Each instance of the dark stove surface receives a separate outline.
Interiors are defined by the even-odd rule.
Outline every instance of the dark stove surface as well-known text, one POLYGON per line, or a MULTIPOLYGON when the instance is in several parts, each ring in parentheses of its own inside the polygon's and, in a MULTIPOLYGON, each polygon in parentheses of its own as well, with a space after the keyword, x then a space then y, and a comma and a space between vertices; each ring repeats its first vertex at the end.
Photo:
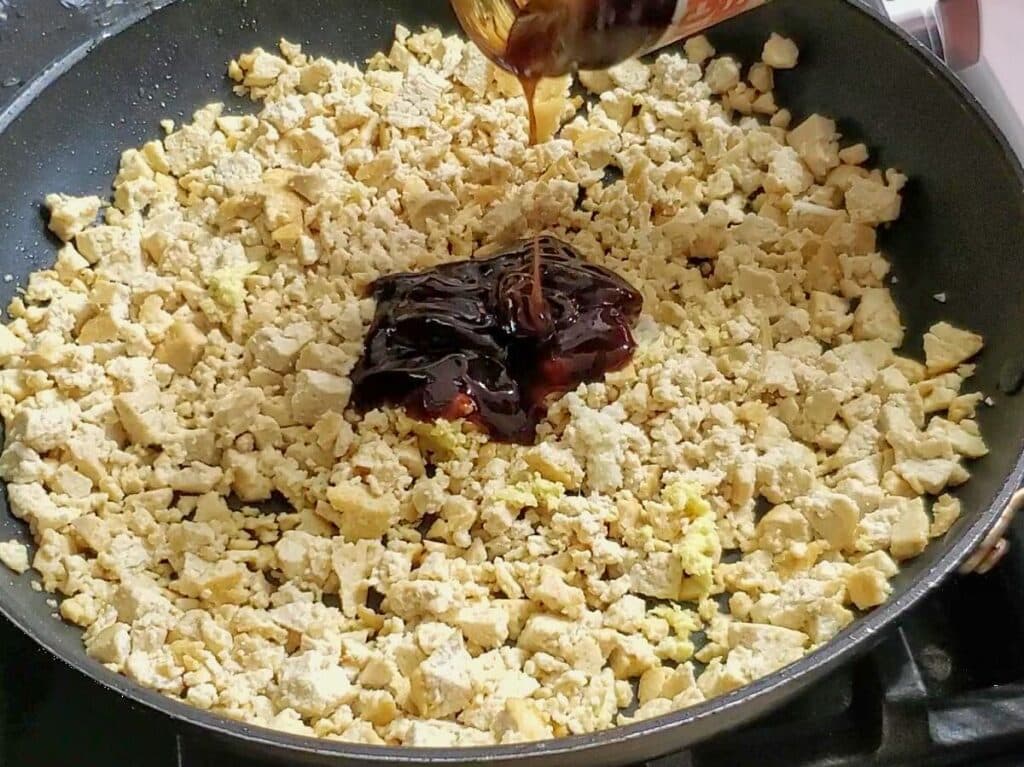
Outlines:
MULTIPOLYGON (((896 767, 958 765, 1001 767, 1024 765, 1024 548, 1018 545, 993 574, 953 580, 904 620, 899 630, 863 659, 833 674, 794 703, 751 726, 724 734, 689 751, 655 761, 649 767, 896 767)), ((99 686, 44 652, 0 617, 0 767, 242 767, 266 767, 250 759, 240 760, 205 742, 202 733, 182 727, 99 686)), ((49 62, 143 5, 161 5, 166 0, 0 0, 0 110, 10 102, 25 83, 49 62)), ((1023 520, 1013 533, 1018 542, 1021 538, 1023 520)))

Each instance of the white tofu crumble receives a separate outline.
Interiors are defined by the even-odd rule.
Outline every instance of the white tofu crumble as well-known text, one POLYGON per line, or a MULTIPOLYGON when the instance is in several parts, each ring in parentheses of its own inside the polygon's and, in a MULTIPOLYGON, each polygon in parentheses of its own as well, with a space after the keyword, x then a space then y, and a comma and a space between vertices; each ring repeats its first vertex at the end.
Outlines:
POLYGON ((14 539, 4 542, 0 542, 0 560, 4 565, 17 574, 21 574, 28 570, 30 566, 29 553, 28 548, 22 543, 14 539))
MULTIPOLYGON (((543 86, 538 111, 543 143, 528 147, 520 86, 458 38, 399 28, 393 47, 360 67, 309 56, 285 41, 279 55, 257 48, 229 64, 238 91, 263 105, 253 114, 231 115, 214 103, 160 139, 123 153, 112 203, 52 194, 50 227, 64 242, 53 269, 34 273, 0 331, 0 409, 9 430, 0 465, 13 512, 36 539, 30 563, 45 590, 61 596, 60 616, 81 627, 89 656, 147 687, 235 720, 294 733, 371 744, 446 747, 520 742, 585 733, 668 713, 741 687, 802 657, 889 596, 898 567, 956 524, 961 504, 946 491, 968 480, 967 462, 987 453, 974 415, 981 396, 963 390, 983 339, 948 323, 936 324, 923 340, 924 363, 896 354, 906 337, 874 228, 899 217, 904 175, 869 167, 864 145, 843 146, 834 120, 815 114, 797 123, 775 104, 773 69, 795 67, 800 53, 792 41, 774 35, 744 82, 740 65, 697 37, 678 52, 580 77, 596 98, 589 107, 561 80, 543 86), (633 283, 646 299, 632 364, 553 402, 534 446, 497 444, 467 422, 420 423, 393 409, 353 413, 349 376, 375 308, 364 292, 375 277, 481 254, 545 231, 633 283)), ((30 566, 26 547, 0 542, 0 560, 17 573, 30 566)))

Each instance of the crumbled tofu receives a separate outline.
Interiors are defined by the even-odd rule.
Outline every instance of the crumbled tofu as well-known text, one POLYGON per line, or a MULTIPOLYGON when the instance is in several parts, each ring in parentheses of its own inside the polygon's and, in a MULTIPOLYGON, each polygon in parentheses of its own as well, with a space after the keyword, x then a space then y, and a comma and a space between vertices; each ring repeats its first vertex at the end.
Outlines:
POLYGON ((203 334, 193 323, 177 320, 172 323, 162 343, 156 348, 155 355, 159 361, 170 366, 179 374, 186 375, 190 373, 201 357, 206 343, 206 338, 203 334))
POLYGON ((889 597, 899 565, 951 528, 961 509, 946 489, 968 480, 970 461, 988 452, 974 413, 983 396, 967 390, 981 338, 941 322, 924 338, 926 365, 898 355, 906 334, 875 228, 898 218, 906 177, 871 165, 865 145, 842 147, 835 120, 815 114, 798 123, 776 102, 775 71, 797 65, 795 43, 774 34, 752 67, 716 54, 706 37, 690 38, 685 50, 578 76, 598 98, 587 107, 566 77, 542 84, 537 96, 540 145, 528 148, 520 84, 460 38, 398 27, 393 46, 361 68, 308 55, 294 43, 242 55, 228 67, 237 92, 261 104, 252 114, 228 114, 216 103, 122 158, 110 207, 97 198, 48 197, 51 230, 63 241, 54 268, 31 275, 0 329, 0 408, 8 433, 0 464, 13 516, 25 522, 35 544, 0 543, 0 560, 17 573, 32 566, 61 618, 82 628, 86 653, 110 669, 198 708, 286 732, 376 745, 450 747, 524 742, 593 731, 664 714, 725 693, 790 664, 889 597), (356 413, 350 377, 375 310, 365 287, 379 277, 470 257, 545 230, 558 232, 590 261, 623 274, 645 295, 632 363, 551 401, 535 446, 494 443, 469 420, 421 423, 396 407, 356 413))
POLYGON ((120 670, 127 660, 131 646, 131 628, 128 624, 117 622, 103 629, 86 641, 86 649, 89 656, 103 663, 112 665, 120 670))
POLYGON ((509 617, 508 612, 500 607, 493 607, 482 605, 474 605, 463 608, 459 611, 458 624, 466 639, 485 649, 492 649, 502 646, 509 637, 509 617))
POLYGON ((845 194, 846 207, 852 223, 874 225, 894 221, 899 217, 901 209, 901 199, 897 185, 870 178, 854 178, 845 194))
POLYGON ((934 503, 932 509, 932 519, 929 531, 929 537, 936 538, 945 535, 962 514, 960 499, 948 494, 943 494, 934 503))
POLYGON ((392 496, 374 497, 364 487, 347 483, 328 488, 327 497, 331 508, 317 507, 317 513, 336 523, 347 540, 354 540, 363 538, 376 539, 383 537, 397 517, 398 511, 398 503, 392 496))
POLYGON ((861 165, 867 162, 870 156, 867 146, 861 142, 847 147, 839 151, 839 158, 844 164, 851 165, 861 165))
POLYGON ((887 574, 874 568, 858 566, 849 573, 846 579, 846 586, 851 600, 858 609, 865 610, 885 602, 892 590, 887 574))
POLYGON ((345 669, 320 652, 310 650, 281 662, 278 672, 279 694, 278 705, 293 709, 303 715, 325 717, 330 715, 338 706, 355 697, 355 692, 345 669))
POLYGON ((17 336, 5 325, 0 328, 0 364, 6 364, 14 357, 22 353, 26 346, 25 342, 17 336))
POLYGON ((740 69, 738 64, 734 59, 727 57, 721 57, 713 60, 706 68, 705 79, 712 93, 721 94, 730 90, 738 84, 740 79, 740 69))
POLYGON ((798 126, 790 131, 787 137, 787 143, 795 149, 808 168, 818 177, 823 177, 840 164, 838 138, 835 121, 814 113, 798 126))
POLYGON ((690 38, 684 43, 684 49, 686 54, 686 58, 691 62, 697 64, 702 64, 708 59, 715 56, 716 50, 705 35, 698 35, 690 38))
POLYGON ((560 484, 568 490, 577 490, 581 485, 584 473, 575 455, 569 450, 558 447, 548 442, 544 442, 527 451, 524 457, 527 464, 539 473, 543 478, 560 484))
POLYGON ((880 288, 865 289, 855 312, 852 330, 855 338, 859 340, 882 339, 895 348, 902 344, 904 333, 898 310, 888 290, 880 288))
POLYGON ((927 370, 930 375, 940 374, 954 369, 980 352, 984 344, 983 339, 978 335, 945 322, 941 322, 932 326, 924 338, 924 346, 927 370))
POLYGON ((441 718, 458 713, 469 704, 473 690, 471 674, 472 658, 464 647, 458 634, 452 634, 450 638, 426 657, 413 672, 410 679, 412 701, 421 715, 428 718, 441 718))
POLYGON ((762 50, 762 61, 769 66, 776 69, 792 69, 798 65, 799 51, 796 43, 791 39, 772 33, 762 50))
POLYGON ((102 205, 102 201, 97 196, 79 197, 73 197, 61 194, 48 194, 45 200, 50 216, 48 225, 50 230, 65 242, 72 240, 94 222, 102 205))
POLYGON ((316 330, 310 323, 302 322, 279 329, 275 327, 266 327, 259 330, 251 337, 248 344, 256 363, 279 373, 286 373, 293 367, 301 351, 315 336, 316 330))
POLYGON ((927 546, 930 522, 921 499, 915 499, 904 504, 902 512, 892 528, 890 550, 893 557, 898 561, 915 557, 922 553, 927 546))
POLYGON ((504 743, 513 743, 543 740, 553 737, 552 727, 543 714, 537 702, 532 700, 517 698, 506 699, 503 720, 499 720, 497 727, 505 732, 500 740, 504 743))
POLYGON ((773 90, 774 84, 774 75, 771 67, 763 63, 756 63, 749 69, 748 79, 751 85, 759 91, 766 95, 773 90))
POLYGON ((821 490, 816 490, 807 496, 797 499, 796 503, 807 518, 809 523, 818 535, 838 551, 851 549, 855 543, 857 527, 860 520, 860 511, 856 503, 850 498, 842 494, 821 490))
POLYGON ((295 388, 291 403, 293 416, 301 423, 312 425, 329 412, 343 413, 348 404, 352 389, 351 380, 333 374, 316 370, 304 370, 297 373, 295 388))
POLYGON ((29 567, 29 554, 28 549, 24 544, 19 541, 13 539, 5 542, 0 542, 0 562, 19 575, 25 572, 29 567))
POLYGON ((697 683, 705 697, 714 697, 728 693, 749 682, 781 668, 797 660, 804 655, 810 637, 802 632, 783 627, 753 624, 733 623, 727 628, 727 642, 730 650, 724 662, 721 658, 713 658, 707 668, 698 678, 697 683))

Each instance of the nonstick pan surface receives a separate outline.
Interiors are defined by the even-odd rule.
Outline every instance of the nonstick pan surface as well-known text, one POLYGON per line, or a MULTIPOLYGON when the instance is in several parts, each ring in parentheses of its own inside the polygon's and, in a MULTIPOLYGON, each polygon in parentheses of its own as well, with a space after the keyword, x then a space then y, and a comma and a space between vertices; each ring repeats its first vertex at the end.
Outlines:
MULTIPOLYGON (((302 738, 232 722, 173 701, 110 672, 84 654, 79 631, 54 619, 43 595, 30 588, 31 572, 17 578, 0 571, 0 610, 42 646, 102 684, 252 753, 286 758, 289 764, 411 763, 574 764, 629 764, 670 752, 765 713, 872 643, 881 631, 930 590, 975 548, 1021 482, 1024 402, 997 392, 999 379, 1020 367, 1024 303, 1019 282, 1024 244, 1024 173, 993 125, 966 91, 929 55, 863 9, 846 0, 777 0, 768 6, 716 29, 711 35, 719 50, 753 62, 770 31, 791 35, 802 44, 801 67, 779 76, 778 97, 799 116, 818 111, 837 117, 848 141, 865 140, 879 164, 898 167, 910 176, 903 218, 882 240, 900 282, 893 287, 914 344, 932 322, 946 319, 984 334, 987 344, 972 385, 992 395, 998 405, 979 414, 992 453, 972 466, 974 477, 960 492, 966 513, 949 534, 904 568, 890 602, 861 619, 819 651, 777 673, 729 695, 666 717, 593 735, 518 746, 460 750, 379 748, 302 738), (941 291, 948 295, 945 305, 932 300, 941 291)), ((40 203, 47 192, 107 195, 121 150, 159 136, 158 119, 181 119, 209 100, 226 101, 230 112, 250 111, 252 105, 233 96, 223 74, 227 60, 257 45, 272 47, 281 36, 304 44, 310 53, 359 60, 390 44, 394 24, 455 26, 445 0, 180 0, 96 45, 79 48, 32 83, 0 118, 0 274, 12 274, 11 282, 0 281, 0 301, 6 304, 33 271, 51 264, 55 251, 47 236, 40 203)), ((0 540, 28 538, 27 529, 4 509, 0 511, 0 540)))

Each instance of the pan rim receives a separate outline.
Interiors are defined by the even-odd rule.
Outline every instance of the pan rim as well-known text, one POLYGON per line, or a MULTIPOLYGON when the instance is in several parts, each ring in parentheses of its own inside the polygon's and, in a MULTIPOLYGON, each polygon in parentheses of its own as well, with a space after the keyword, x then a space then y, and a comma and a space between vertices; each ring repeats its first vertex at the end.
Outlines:
MULTIPOLYGON (((522 744, 466 747, 430 748, 367 745, 300 736, 240 722, 202 710, 143 686, 87 657, 80 662, 64 656, 49 639, 36 617, 0 600, 0 613, 48 654, 110 690, 184 724, 225 738, 245 741, 247 745, 302 753, 314 757, 357 760, 381 765, 495 763, 511 763, 541 757, 581 755, 602 747, 621 746, 705 721, 713 716, 735 725, 755 717, 742 709, 799 680, 808 685, 864 650, 900 616, 926 597, 978 547, 1024 479, 1024 443, 1020 444, 1015 463, 991 503, 934 564, 894 598, 860 618, 821 647, 788 666, 725 695, 659 717, 598 732, 522 744)), ((932 52, 884 16, 858 0, 840 0, 879 25, 883 31, 909 47, 933 75, 957 96, 996 144, 1019 183, 1024 197, 1024 167, 1003 133, 982 104, 932 52)), ((45 89, 106 41, 156 13, 185 0, 157 0, 57 58, 25 86, 9 106, 0 113, 1 135, 45 89)))

